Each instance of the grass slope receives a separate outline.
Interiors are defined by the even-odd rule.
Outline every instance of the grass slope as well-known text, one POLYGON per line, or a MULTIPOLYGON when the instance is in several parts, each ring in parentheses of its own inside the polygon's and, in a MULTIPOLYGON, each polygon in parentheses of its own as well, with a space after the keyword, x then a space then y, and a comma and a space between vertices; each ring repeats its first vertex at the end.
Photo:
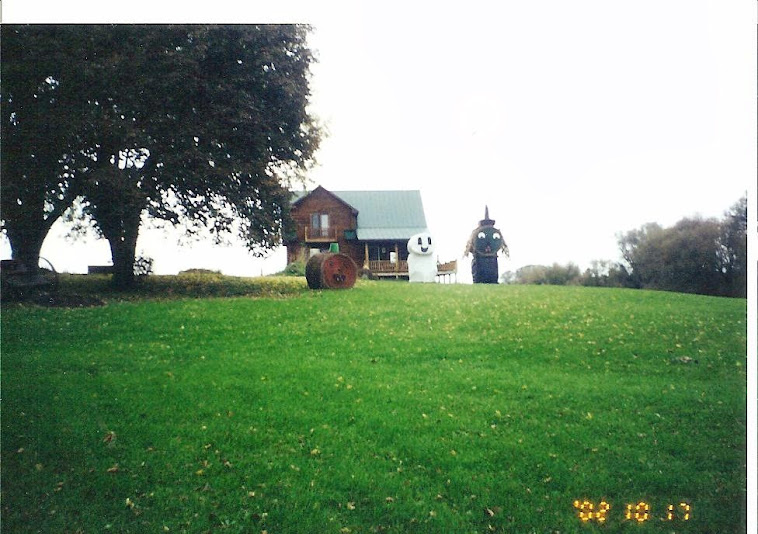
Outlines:
POLYGON ((350 291, 303 292, 287 299, 245 298, 112 302, 104 308, 54 309, 11 306, 2 313, 2 520, 8 532, 409 532, 742 532, 745 512, 746 301, 658 292, 545 286, 453 286, 362 282, 350 291), (593 502, 593 517, 585 524, 573 502, 593 502), (601 500, 611 504, 601 527, 597 514, 601 500), (664 521, 668 504, 674 505, 674 521, 664 521), (691 505, 691 518, 685 522, 682 501, 691 505), (650 504, 649 519, 645 520, 640 500, 650 504), (631 521, 625 518, 627 504, 633 504, 631 521))

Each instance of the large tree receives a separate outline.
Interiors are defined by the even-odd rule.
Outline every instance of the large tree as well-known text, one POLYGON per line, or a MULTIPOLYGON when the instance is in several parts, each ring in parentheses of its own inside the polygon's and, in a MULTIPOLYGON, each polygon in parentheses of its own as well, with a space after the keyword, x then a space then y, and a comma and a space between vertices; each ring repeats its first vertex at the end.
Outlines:
POLYGON ((2 111, 0 118, 0 169, 2 173, 2 191, 0 205, 3 227, 9 239, 14 257, 30 267, 36 267, 44 239, 53 223, 71 204, 81 191, 76 175, 66 162, 66 156, 77 143, 76 134, 80 127, 79 115, 70 112, 77 100, 81 84, 78 73, 65 68, 69 63, 69 52, 60 46, 65 42, 70 47, 77 47, 78 35, 68 27, 27 27, 1 26, 2 60, 0 64, 0 91, 2 111))
POLYGON ((665 228, 655 223, 648 224, 619 236, 619 243, 623 257, 631 269, 631 279, 636 287, 714 295, 745 296, 747 263, 746 246, 747 211, 745 199, 741 199, 727 214, 723 220, 696 218, 684 218, 671 227, 665 228))
POLYGON ((83 210, 111 245, 116 285, 130 285, 139 226, 143 213, 174 223, 182 222, 190 233, 207 226, 217 237, 236 230, 252 252, 259 253, 276 245, 287 218, 287 193, 291 180, 300 179, 311 163, 319 140, 319 129, 307 111, 309 95, 309 68, 314 58, 306 44, 307 27, 294 25, 268 26, 88 26, 75 28, 77 47, 69 50, 65 41, 58 44, 69 53, 67 67, 80 73, 80 96, 71 109, 77 115, 74 150, 67 150, 57 173, 74 172, 83 197, 83 210))
POLYGON ((748 221, 747 204, 746 196, 737 201, 726 213, 721 225, 721 263, 724 276, 725 294, 732 296, 747 297, 747 225, 748 221))

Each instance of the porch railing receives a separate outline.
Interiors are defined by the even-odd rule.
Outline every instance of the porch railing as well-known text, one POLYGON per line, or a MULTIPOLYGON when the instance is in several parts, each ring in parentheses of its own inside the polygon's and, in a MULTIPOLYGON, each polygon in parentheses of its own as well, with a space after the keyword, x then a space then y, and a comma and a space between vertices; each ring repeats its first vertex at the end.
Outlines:
POLYGON ((402 273, 408 273, 408 267, 406 259, 399 262, 394 262, 387 260, 371 260, 369 263, 369 267, 372 272, 377 274, 386 273, 393 273, 397 272, 402 273))
POLYGON ((336 241, 339 234, 338 229, 334 227, 322 228, 316 228, 309 226, 305 226, 305 233, 304 237, 306 242, 323 241, 336 241))

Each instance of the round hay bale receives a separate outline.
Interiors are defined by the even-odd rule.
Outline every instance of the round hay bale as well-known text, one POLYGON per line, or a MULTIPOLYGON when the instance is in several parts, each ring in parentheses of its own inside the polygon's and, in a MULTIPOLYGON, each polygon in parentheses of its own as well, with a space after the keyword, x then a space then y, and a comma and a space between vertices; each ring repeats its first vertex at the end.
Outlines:
POLYGON ((348 289, 353 287, 356 281, 358 268, 354 261, 348 256, 343 254, 323 253, 319 253, 311 257, 306 264, 305 272, 306 278, 309 288, 314 289, 348 289))

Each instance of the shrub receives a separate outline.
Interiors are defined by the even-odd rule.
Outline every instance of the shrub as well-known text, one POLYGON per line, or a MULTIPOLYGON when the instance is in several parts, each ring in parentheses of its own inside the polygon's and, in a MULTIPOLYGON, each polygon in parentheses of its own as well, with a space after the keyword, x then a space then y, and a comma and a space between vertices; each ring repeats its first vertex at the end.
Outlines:
POLYGON ((260 296, 279 297, 296 295, 308 290, 305 279, 292 277, 234 277, 212 272, 206 273, 183 273, 179 275, 153 275, 142 278, 139 284, 127 291, 118 291, 109 285, 110 275, 61 275, 60 293, 65 296, 94 296, 106 300, 115 299, 119 300, 181 298, 260 296))
POLYGON ((533 265, 520 268, 515 274, 514 283, 525 284, 533 284, 540 285, 544 284, 551 285, 572 285, 578 283, 580 276, 579 268, 575 264, 570 263, 565 266, 555 263, 551 266, 533 265))
POLYGON ((218 270, 214 270, 199 268, 193 268, 178 272, 178 275, 220 275, 222 271, 218 270))
POLYGON ((599 287, 615 287, 619 288, 626 287, 634 287, 633 282, 626 268, 622 264, 613 262, 596 260, 591 263, 591 267, 587 269, 579 279, 579 283, 584 286, 599 287))
POLYGON ((285 269, 279 273, 277 273, 277 276, 305 276, 305 263, 300 261, 296 261, 287 265, 285 269))

